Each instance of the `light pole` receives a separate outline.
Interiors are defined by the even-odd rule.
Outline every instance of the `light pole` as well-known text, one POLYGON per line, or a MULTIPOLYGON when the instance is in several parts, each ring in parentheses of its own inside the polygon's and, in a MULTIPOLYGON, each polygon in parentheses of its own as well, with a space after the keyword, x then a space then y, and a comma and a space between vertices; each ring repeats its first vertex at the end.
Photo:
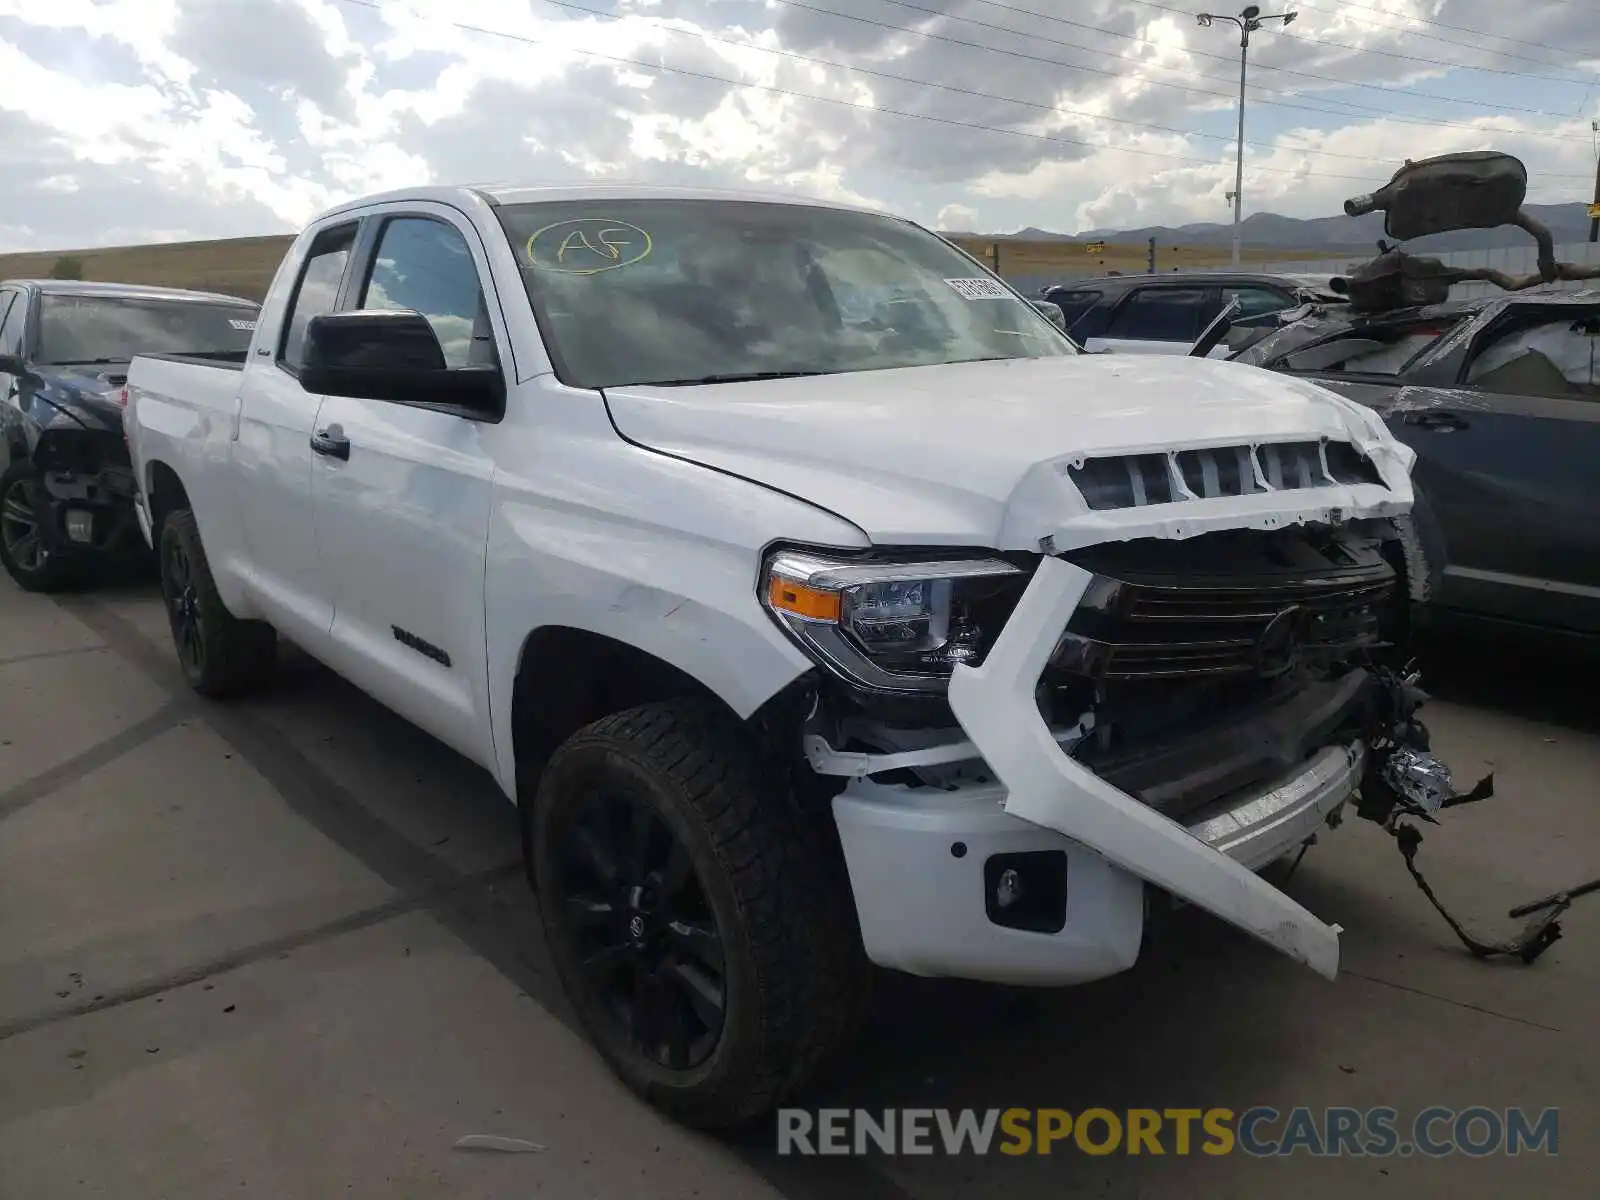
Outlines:
POLYGON ((1294 11, 1264 16, 1257 5, 1248 5, 1236 16, 1205 13, 1196 15, 1200 27, 1210 27, 1215 21, 1225 21, 1235 24, 1241 32, 1241 58, 1235 188, 1231 195, 1234 206, 1232 249, 1232 263, 1236 268, 1241 262, 1242 175, 1243 168, 1245 96, 1248 50, 1251 33, 1260 30, 1266 21, 1279 21, 1285 26, 1293 21, 1298 14, 1294 11))

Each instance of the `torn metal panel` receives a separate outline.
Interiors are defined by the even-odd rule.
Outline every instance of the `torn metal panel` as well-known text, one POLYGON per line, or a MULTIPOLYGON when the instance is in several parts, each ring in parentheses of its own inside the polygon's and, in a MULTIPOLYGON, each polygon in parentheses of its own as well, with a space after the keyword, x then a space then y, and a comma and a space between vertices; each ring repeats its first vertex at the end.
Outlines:
POLYGON ((1039 676, 1093 576, 1062 559, 1043 560, 1012 616, 981 667, 956 666, 949 687, 949 701, 956 716, 1006 790, 1005 811, 1058 832, 1096 851, 1114 864, 1240 928, 1330 979, 1337 974, 1339 927, 1325 923, 1243 865, 1197 839, 1188 830, 1108 784, 1062 752, 1040 714, 1034 694, 1039 676))

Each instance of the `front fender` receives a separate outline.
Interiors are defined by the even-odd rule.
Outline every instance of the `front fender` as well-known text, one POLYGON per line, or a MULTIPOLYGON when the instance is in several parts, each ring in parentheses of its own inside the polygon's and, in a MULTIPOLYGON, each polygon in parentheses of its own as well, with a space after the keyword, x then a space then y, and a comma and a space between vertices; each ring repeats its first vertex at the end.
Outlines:
POLYGON ((758 597, 761 548, 778 536, 822 545, 859 546, 866 540, 857 529, 821 510, 765 488, 687 463, 631 448, 615 447, 629 458, 628 469, 590 476, 609 479, 603 505, 574 505, 558 501, 555 489, 567 490, 564 479, 499 479, 490 523, 485 596, 490 699, 500 783, 515 797, 512 699, 522 648, 533 630, 562 625, 603 636, 645 652, 701 683, 742 719, 814 665, 769 618, 758 597))

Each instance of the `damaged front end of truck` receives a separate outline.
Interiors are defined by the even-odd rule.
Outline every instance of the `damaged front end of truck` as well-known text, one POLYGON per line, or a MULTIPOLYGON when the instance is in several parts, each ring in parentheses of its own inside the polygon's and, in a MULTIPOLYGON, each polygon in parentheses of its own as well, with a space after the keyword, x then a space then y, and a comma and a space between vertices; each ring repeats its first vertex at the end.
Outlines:
POLYGON ((6 565, 23 584, 57 580, 100 565, 130 561, 143 550, 134 513, 136 482, 122 424, 123 376, 75 372, 63 378, 35 370, 23 378, 7 437, 8 463, 23 463, 27 470, 10 471, 5 503, 6 565))
POLYGON ((1404 838, 1405 821, 1491 792, 1489 781, 1462 798, 1429 747, 1416 679, 1398 655, 1394 634, 1419 564, 1407 454, 1360 408, 1340 405, 1343 428, 1277 442, 1154 448, 1043 462, 1021 480, 1007 508, 1001 552, 979 562, 842 564, 781 551, 768 567, 784 597, 840 597, 838 608, 789 625, 821 661, 840 663, 899 619, 880 591, 936 576, 951 581, 942 682, 918 695, 886 685, 821 688, 804 738, 811 771, 837 782, 832 802, 868 953, 878 963, 917 973, 1043 984, 1082 982, 1128 968, 1138 955, 1148 888, 1204 909, 1331 979, 1338 972, 1340 927, 1307 910, 1257 871, 1303 848, 1352 809, 1404 838), (850 623, 855 611, 870 613, 865 635, 850 623))

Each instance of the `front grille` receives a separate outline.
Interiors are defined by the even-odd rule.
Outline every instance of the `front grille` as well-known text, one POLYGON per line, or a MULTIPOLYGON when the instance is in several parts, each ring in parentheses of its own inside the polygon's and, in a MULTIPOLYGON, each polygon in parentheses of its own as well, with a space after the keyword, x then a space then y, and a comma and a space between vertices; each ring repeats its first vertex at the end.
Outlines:
POLYGON ((1382 484, 1377 468, 1350 443, 1322 440, 1234 446, 1091 458, 1068 467, 1068 474, 1091 510, 1110 510, 1203 499, 1363 483, 1382 484))
MULTIPOLYGON (((1380 610, 1396 582, 1392 569, 1374 547, 1336 543, 1318 549, 1303 537, 1292 540, 1261 535, 1252 552, 1238 553, 1239 541, 1219 541, 1212 570, 1148 572, 1137 563, 1082 563, 1097 574, 1050 660, 1053 672, 1097 680, 1149 680, 1252 675, 1272 679, 1308 662, 1334 662, 1378 641, 1380 610), (1239 567, 1240 574, 1218 572, 1217 565, 1239 567)), ((1118 558, 1113 548, 1103 548, 1100 560, 1118 558)), ((1183 558, 1207 557, 1190 545, 1183 558)))

